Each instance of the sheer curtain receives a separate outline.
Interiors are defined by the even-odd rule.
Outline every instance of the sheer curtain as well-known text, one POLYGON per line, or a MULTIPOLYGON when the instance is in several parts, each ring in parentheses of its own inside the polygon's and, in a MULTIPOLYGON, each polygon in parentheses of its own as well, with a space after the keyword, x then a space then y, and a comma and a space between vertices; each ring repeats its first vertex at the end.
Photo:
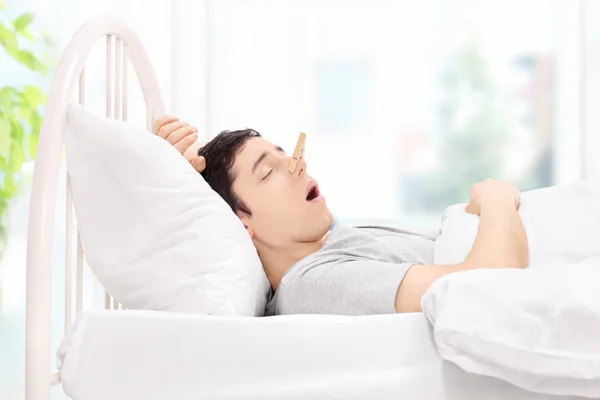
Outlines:
MULTIPOLYGON (((36 22, 56 40, 61 51, 79 24, 96 14, 114 14, 129 23, 143 39, 156 71, 168 111, 197 125, 207 140, 222 130, 250 126, 289 151, 301 130, 308 134, 306 153, 310 173, 316 177, 339 223, 382 223, 432 233, 437 230, 441 213, 447 205, 466 200, 472 181, 490 176, 517 182, 524 190, 586 177, 600 179, 600 112, 600 56, 599 3, 592 0, 504 0, 347 0, 170 0, 7 0, 9 13, 36 12, 36 22)), ((3 289, 0 316, 0 398, 15 399, 23 398, 26 233, 29 192, 27 188, 12 205, 9 220, 9 249, 0 261, 0 277, 3 289)), ((63 331, 63 226, 56 227, 53 311, 53 343, 56 349, 63 331)), ((88 104, 103 112, 104 71, 93 61, 88 72, 88 104)), ((0 83, 30 83, 33 78, 8 64, 0 64, 0 83)), ((87 306, 96 303, 103 295, 89 274, 85 276, 87 306)), ((64 197, 59 198, 55 221, 64 221, 64 197)), ((91 60, 102 60, 102 51, 93 52, 91 60)), ((135 119, 144 110, 133 108, 131 116, 135 119)), ((50 80, 35 81, 47 89, 50 80)), ((52 398, 65 398, 58 389, 52 398)))

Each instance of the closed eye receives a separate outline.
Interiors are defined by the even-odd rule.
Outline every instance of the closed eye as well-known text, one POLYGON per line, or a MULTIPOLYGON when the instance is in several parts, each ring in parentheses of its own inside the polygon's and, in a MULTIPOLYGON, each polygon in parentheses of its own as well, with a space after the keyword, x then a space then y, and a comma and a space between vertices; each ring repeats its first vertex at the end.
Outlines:
POLYGON ((273 169, 272 169, 260 180, 263 181, 269 177, 273 171, 273 169))

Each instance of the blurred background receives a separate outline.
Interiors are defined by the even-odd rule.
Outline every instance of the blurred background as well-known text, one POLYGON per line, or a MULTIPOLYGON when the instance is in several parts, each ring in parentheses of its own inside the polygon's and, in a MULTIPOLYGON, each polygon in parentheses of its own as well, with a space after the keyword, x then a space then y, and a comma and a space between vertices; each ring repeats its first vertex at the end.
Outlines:
MULTIPOLYGON (((392 225, 427 233, 437 232, 443 210, 450 204, 467 201, 470 185, 489 176, 514 182, 525 190, 581 179, 600 179, 600 2, 592 0, 231 0, 0 0, 0 399, 23 399, 25 296, 25 257, 29 188, 40 122, 53 70, 69 38, 86 19, 99 14, 113 14, 123 19, 141 36, 158 76, 168 111, 198 126, 206 140, 224 129, 252 127, 290 152, 300 131, 308 132, 306 154, 310 173, 317 178, 338 223, 392 225)), ((102 113, 105 72, 101 61, 87 66, 88 104, 102 113)), ((54 275, 53 311, 54 347, 60 342, 62 325, 62 257, 57 250, 54 275)), ((91 302, 102 293, 86 276, 86 301, 91 302)), ((131 114, 143 124, 143 109, 133 107, 131 114)), ((57 221, 64 219, 64 209, 57 209, 57 221)), ((64 239, 57 238, 56 248, 64 249, 64 239)), ((103 47, 90 57, 101 60, 103 47)), ((57 389, 53 398, 65 398, 57 389)))

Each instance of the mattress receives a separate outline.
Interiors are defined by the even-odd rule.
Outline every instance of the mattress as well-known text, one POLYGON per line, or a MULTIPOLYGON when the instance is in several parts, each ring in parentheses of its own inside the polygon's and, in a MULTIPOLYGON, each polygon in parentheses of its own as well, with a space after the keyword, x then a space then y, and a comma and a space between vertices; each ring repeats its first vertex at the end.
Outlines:
POLYGON ((441 360, 432 341, 429 325, 421 313, 359 317, 308 315, 254 318, 248 317, 223 317, 143 311, 86 311, 80 315, 64 339, 57 354, 63 389, 73 400, 194 399, 382 399, 522 400, 555 399, 555 397, 529 393, 497 379, 469 374, 441 360))

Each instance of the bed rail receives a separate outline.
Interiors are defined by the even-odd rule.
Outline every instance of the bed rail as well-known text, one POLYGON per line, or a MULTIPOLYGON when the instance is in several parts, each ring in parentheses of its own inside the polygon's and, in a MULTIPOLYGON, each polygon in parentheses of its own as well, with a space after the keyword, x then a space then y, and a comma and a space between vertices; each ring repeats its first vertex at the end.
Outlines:
MULTIPOLYGON (((26 400, 49 400, 51 385, 60 383, 59 372, 51 373, 51 287, 52 251, 54 217, 59 169, 64 142, 64 132, 66 124, 66 111, 78 88, 77 101, 85 106, 86 86, 85 62, 94 46, 105 37, 106 55, 106 116, 116 119, 128 120, 127 72, 130 61, 140 84, 146 107, 146 126, 150 129, 154 117, 164 113, 164 107, 157 80, 146 53, 138 36, 123 22, 111 16, 99 16, 88 21, 78 29, 67 45, 56 70, 48 96, 41 129, 32 185, 29 219, 27 251, 26 336, 26 369, 25 384, 26 400)), ((75 315, 81 312, 83 301, 83 265, 84 257, 77 229, 74 225, 71 189, 67 174, 65 262, 65 330, 70 327, 72 319, 72 277, 73 269, 72 257, 73 236, 77 237, 76 244, 77 248, 75 266, 75 315)), ((118 302, 107 293, 105 297, 105 308, 120 309, 118 302)))

